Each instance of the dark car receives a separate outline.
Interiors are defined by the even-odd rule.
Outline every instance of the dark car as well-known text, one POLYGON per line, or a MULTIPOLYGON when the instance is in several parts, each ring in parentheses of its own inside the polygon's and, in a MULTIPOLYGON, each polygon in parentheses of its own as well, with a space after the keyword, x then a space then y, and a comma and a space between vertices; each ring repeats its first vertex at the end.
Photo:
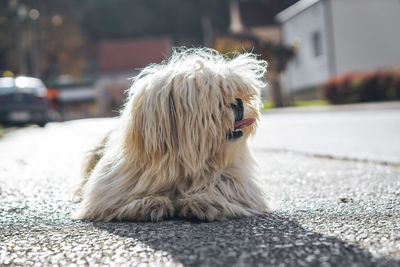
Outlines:
POLYGON ((49 111, 48 102, 46 96, 46 87, 40 79, 29 77, 5 77, 0 79, 0 124, 10 125, 15 125, 33 123, 43 126, 49 121, 49 111))

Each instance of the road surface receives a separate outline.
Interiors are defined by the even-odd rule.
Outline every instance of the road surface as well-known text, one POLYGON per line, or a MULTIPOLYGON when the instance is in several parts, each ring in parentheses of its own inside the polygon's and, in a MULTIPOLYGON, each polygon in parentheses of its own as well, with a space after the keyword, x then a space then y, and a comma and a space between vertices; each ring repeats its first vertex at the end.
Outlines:
POLYGON ((44 128, 24 128, 9 132, 0 139, 0 265, 48 265, 52 264, 111 265, 210 266, 400 266, 400 188, 399 141, 399 111, 292 114, 274 114, 264 115, 257 135, 250 144, 260 164, 260 175, 275 207, 274 212, 258 216, 221 222, 199 223, 173 219, 158 223, 141 223, 121 222, 99 223, 76 221, 69 219, 74 206, 70 194, 72 185, 78 181, 82 153, 113 125, 113 119, 93 119, 49 124, 44 128))

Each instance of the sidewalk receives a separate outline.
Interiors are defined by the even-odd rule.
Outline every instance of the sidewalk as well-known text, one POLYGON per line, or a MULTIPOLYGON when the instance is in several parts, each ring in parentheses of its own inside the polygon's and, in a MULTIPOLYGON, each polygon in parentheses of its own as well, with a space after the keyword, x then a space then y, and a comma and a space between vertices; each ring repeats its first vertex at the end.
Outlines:
POLYGON ((372 161, 393 164, 400 164, 400 102, 393 102, 389 103, 362 104, 328 107, 286 108, 276 111, 263 113, 258 131, 251 143, 254 150, 275 151, 275 152, 284 151, 341 159, 350 159, 364 161, 372 161))

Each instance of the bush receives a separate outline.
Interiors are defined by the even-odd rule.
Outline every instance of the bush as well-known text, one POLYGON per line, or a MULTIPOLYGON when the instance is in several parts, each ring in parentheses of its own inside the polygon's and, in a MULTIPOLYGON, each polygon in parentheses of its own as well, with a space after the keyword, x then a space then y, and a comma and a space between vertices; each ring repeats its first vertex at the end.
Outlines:
POLYGON ((381 101, 400 100, 400 68, 395 68, 391 69, 385 69, 369 72, 348 73, 332 77, 322 87, 322 91, 326 99, 333 104, 341 104, 365 102, 381 101))

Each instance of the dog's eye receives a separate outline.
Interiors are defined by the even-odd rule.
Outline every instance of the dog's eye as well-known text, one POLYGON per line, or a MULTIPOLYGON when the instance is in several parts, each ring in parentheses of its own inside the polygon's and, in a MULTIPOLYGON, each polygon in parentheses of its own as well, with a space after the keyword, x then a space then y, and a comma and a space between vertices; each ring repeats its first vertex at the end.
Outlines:
POLYGON ((243 102, 240 98, 236 98, 236 104, 231 104, 231 108, 232 108, 235 120, 235 121, 239 121, 243 119, 244 112, 243 103, 243 102))
POLYGON ((242 109, 243 107, 243 101, 239 98, 235 98, 236 102, 237 103, 231 104, 231 107, 234 109, 242 109))
POLYGON ((243 101, 239 98, 235 98, 236 102, 237 102, 237 106, 240 108, 241 107, 243 107, 243 101))

